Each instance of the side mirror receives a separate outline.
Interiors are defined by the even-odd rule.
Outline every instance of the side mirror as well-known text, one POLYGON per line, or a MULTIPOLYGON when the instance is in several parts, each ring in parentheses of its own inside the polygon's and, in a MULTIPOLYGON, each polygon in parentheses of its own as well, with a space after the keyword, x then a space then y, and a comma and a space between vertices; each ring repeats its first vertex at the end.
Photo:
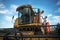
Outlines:
POLYGON ((12 16, 12 21, 14 18, 14 16, 12 16))

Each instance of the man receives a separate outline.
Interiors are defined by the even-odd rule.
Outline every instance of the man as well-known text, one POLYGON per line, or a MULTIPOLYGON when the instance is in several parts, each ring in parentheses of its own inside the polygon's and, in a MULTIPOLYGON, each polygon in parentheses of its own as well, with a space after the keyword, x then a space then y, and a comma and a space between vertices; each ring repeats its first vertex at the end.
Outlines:
POLYGON ((46 19, 46 31, 48 35, 50 32, 50 25, 48 21, 46 19))
POLYGON ((39 21, 38 14, 35 14, 34 17, 34 23, 39 23, 39 21))
POLYGON ((50 25, 48 21, 47 20, 47 16, 43 17, 42 16, 43 21, 43 25, 47 27, 42 27, 41 29, 43 33, 43 34, 47 34, 50 33, 50 25))
MULTIPOLYGON (((46 20, 47 16, 43 17, 42 15, 43 23, 41 23, 45 26, 46 24, 46 20)), ((46 27, 42 27, 41 28, 42 34, 46 34, 46 27)))

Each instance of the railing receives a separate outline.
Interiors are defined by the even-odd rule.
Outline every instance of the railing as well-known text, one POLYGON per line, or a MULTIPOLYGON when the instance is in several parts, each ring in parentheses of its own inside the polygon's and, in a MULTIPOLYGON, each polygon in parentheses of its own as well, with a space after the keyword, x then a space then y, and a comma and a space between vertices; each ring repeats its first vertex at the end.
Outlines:
MULTIPOLYGON (((38 40, 40 40, 40 38, 58 38, 58 40, 60 40, 60 35, 54 33, 48 34, 43 34, 45 35, 40 34, 34 35, 36 34, 32 35, 22 35, 22 33, 21 32, 25 30, 19 30, 22 28, 24 29, 25 28, 27 29, 24 31, 28 31, 28 28, 33 28, 29 31, 37 32, 34 30, 37 28, 38 29, 39 28, 41 27, 35 27, 36 26, 32 27, 25 27, 17 28, 19 29, 14 28, 10 29, 5 35, 0 35, 0 37, 3 37, 3 39, 6 38, 4 39, 9 38, 9 39, 12 38, 15 40, 16 39, 17 40, 22 39, 20 40, 25 40, 25 38, 31 38, 28 40, 33 40, 33 38, 38 38, 38 40), (20 34, 18 36, 15 34, 19 32, 20 34), (11 35, 10 33, 14 34, 15 35, 11 35), (34 29, 34 28, 35 28, 35 29, 34 29)), ((57 25, 50 25, 50 27, 56 28, 57 25)), ((40 26, 42 27, 46 27, 44 26, 40 26)), ((40 29, 40 31, 41 31, 41 30, 40 29)), ((38 32, 39 32, 39 31, 38 30, 38 32)))

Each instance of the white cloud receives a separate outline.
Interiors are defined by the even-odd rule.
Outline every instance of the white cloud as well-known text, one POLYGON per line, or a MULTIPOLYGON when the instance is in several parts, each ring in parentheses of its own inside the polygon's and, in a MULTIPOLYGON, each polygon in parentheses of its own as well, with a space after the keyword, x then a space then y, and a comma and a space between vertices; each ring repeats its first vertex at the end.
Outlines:
POLYGON ((16 8, 19 6, 17 5, 11 5, 10 7, 10 11, 13 13, 17 13, 16 10, 16 8))
POLYGON ((60 8, 59 7, 57 11, 60 12, 60 8))
MULTIPOLYGON (((17 5, 14 5, 14 4, 10 6, 9 9, 4 9, 0 10, 0 14, 13 14, 18 13, 16 11, 17 5)), ((2 4, 1 3, 1 5, 2 5, 2 4)))
POLYGON ((11 8, 9 9, 0 10, 0 14, 5 14, 4 19, 8 22, 10 23, 11 22, 15 21, 18 16, 16 13, 18 13, 16 11, 17 5, 12 5, 8 8, 11 8), (12 15, 14 15, 14 20, 12 20, 12 15), (7 14, 8 14, 8 15, 7 16, 7 14))
POLYGON ((5 20, 9 21, 9 23, 12 19, 12 17, 10 16, 5 16, 5 20))
MULTIPOLYGON (((58 8, 57 8, 55 12, 56 12, 60 13, 60 7, 58 8)), ((58 0, 56 4, 58 5, 56 6, 60 6, 60 0, 58 0)))
POLYGON ((9 12, 9 10, 0 10, 0 14, 8 14, 9 12))
MULTIPOLYGON (((18 12, 16 12, 17 5, 11 5, 9 10, 8 10, 8 14, 10 14, 10 15, 14 15, 14 22, 18 15, 16 13, 18 12), (15 14, 16 14, 16 15, 15 14)), ((12 21, 12 16, 6 16, 6 19, 7 21, 12 21)))
POLYGON ((58 13, 60 13, 60 7, 58 8, 57 8, 55 12, 58 13))
POLYGON ((55 16, 51 14, 49 14, 48 21, 48 23, 49 21, 51 25, 57 25, 55 24, 60 23, 60 16, 55 16), (51 18, 51 16, 52 16, 52 17, 51 18))
POLYGON ((14 16, 5 16, 5 20, 9 22, 13 22, 13 24, 18 16, 15 15, 13 19, 11 18, 14 16))
POLYGON ((11 22, 6 21, 8 22, 4 21, 1 21, 3 22, 0 22, 0 28, 13 28, 13 23, 11 22))
POLYGON ((5 8, 5 5, 2 3, 0 3, 0 9, 3 8, 5 8))
POLYGON ((60 23, 60 16, 54 16, 53 18, 55 22, 60 23))
POLYGON ((54 18, 53 20, 49 20, 50 25, 56 25, 58 23, 54 18))
POLYGON ((47 17, 51 17, 52 15, 53 14, 48 14, 47 17))
POLYGON ((49 20, 50 24, 53 25, 57 25, 55 24, 60 23, 60 16, 52 16, 51 20, 49 20))
POLYGON ((59 2, 58 0, 57 5, 60 5, 60 1, 59 2))
POLYGON ((15 9, 16 11, 17 5, 14 5, 14 4, 10 6, 11 9, 15 9))
MULTIPOLYGON (((15 21, 18 15, 16 14, 17 12, 16 11, 17 5, 13 5, 15 4, 11 5, 10 5, 9 9, 7 8, 2 8, 2 10, 0 10, 0 14, 4 14, 5 15, 4 18, 5 22, 6 21, 4 25, 3 23, 1 24, 5 26, 1 26, 0 24, 1 27, 0 28, 5 28, 6 26, 6 28, 10 27, 14 27, 12 26, 14 22, 12 21, 15 21), (12 20, 12 15, 14 15, 14 20, 12 20), (6 24, 7 22, 8 24, 9 25, 6 24)), ((4 4, 0 4, 2 5, 4 4)), ((1 6, 0 7, 1 9, 1 6)))
POLYGON ((6 14, 10 11, 6 9, 5 10, 5 5, 2 3, 0 3, 0 14, 6 14))
POLYGON ((0 26, 3 26, 4 22, 2 22, 1 21, 0 26))

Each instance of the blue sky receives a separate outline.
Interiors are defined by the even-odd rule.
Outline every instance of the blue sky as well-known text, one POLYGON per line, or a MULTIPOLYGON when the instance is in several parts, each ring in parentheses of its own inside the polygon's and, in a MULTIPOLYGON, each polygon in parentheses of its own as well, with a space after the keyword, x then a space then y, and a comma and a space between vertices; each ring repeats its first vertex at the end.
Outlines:
POLYGON ((54 25, 52 24, 57 24, 59 22, 60 24, 60 0, 0 0, 0 28, 13 28, 13 25, 14 21, 17 17, 17 15, 16 8, 21 5, 26 4, 31 4, 33 8, 39 8, 41 11, 44 10, 44 12, 43 16, 48 16, 48 18, 47 18, 50 23, 50 24, 54 25), (12 22, 12 18, 13 14, 15 17, 13 21, 12 22))

